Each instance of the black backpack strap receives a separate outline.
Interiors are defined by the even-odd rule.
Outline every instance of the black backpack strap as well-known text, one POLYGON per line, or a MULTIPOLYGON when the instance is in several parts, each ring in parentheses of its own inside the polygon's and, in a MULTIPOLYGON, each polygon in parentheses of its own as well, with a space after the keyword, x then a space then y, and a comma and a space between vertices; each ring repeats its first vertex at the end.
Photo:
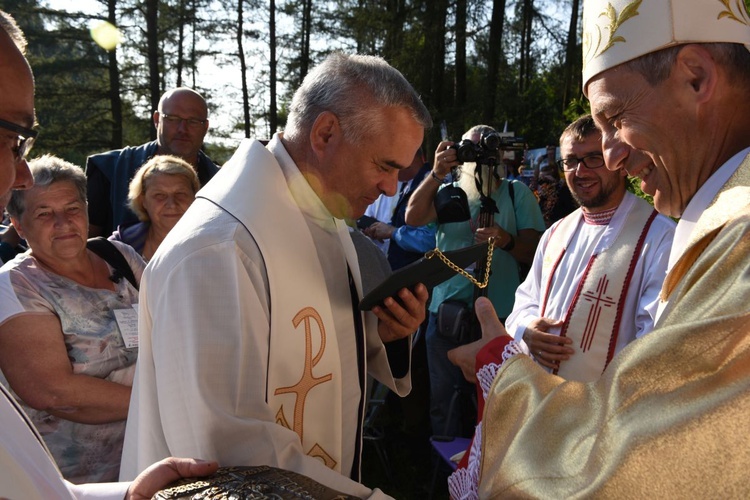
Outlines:
POLYGON ((129 281, 137 291, 139 287, 132 270, 126 259, 113 243, 103 237, 96 237, 87 240, 87 248, 106 261, 115 271, 115 275, 120 275, 129 281))

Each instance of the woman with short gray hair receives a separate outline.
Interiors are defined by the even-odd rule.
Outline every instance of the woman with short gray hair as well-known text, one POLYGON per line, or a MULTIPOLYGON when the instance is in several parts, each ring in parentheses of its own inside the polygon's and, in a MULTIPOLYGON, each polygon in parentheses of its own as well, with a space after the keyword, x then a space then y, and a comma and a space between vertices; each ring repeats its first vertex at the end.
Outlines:
MULTIPOLYGON (((79 167, 53 156, 46 155, 28 163, 35 183, 30 190, 14 192, 7 208, 14 226, 28 244, 29 251, 18 256, 0 268, 0 367, 3 376, 0 380, 11 389, 41 434, 64 477, 74 483, 117 481, 121 452, 137 351, 137 330, 132 327, 138 319, 132 306, 138 302, 138 290, 126 279, 121 279, 113 266, 87 248, 88 224, 85 175, 79 167)), ((121 253, 137 281, 146 264, 133 249, 115 241, 113 251, 121 253)))

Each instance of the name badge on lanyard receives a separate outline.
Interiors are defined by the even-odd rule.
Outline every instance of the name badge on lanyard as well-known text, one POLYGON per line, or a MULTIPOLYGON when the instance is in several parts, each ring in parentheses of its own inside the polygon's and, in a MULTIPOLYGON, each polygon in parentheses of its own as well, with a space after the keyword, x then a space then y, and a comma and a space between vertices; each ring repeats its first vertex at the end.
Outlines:
POLYGON ((133 304, 131 308, 127 309, 115 309, 114 311, 116 322, 126 347, 127 348, 138 348, 138 304, 133 304))

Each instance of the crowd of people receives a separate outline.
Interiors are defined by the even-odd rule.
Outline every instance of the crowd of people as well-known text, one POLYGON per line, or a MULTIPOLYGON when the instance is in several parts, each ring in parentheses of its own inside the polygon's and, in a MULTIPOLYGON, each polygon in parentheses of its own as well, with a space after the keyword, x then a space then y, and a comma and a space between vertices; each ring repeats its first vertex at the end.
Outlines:
POLYGON ((219 168, 200 149, 209 126, 207 102, 196 92, 183 87, 165 92, 154 112, 155 142, 90 156, 84 169, 50 154, 26 160, 35 139, 34 84, 23 35, 9 14, 0 12, 0 201, 15 239, 0 272, 0 494, 8 498, 147 498, 177 478, 209 475, 220 466, 272 466, 297 472, 339 492, 363 498, 387 497, 387 493, 362 483, 362 449, 369 388, 374 383, 401 399, 413 432, 473 438, 447 485, 452 498, 643 495, 743 497, 750 490, 744 414, 750 409, 749 274, 750 232, 750 17, 743 6, 687 0, 691 8, 639 3, 616 24, 606 24, 604 0, 585 0, 583 90, 593 110, 561 131, 558 148, 549 146, 530 186, 509 178, 491 143, 496 129, 482 124, 469 128, 459 141, 443 140, 429 159, 422 149, 431 114, 404 76, 380 57, 333 53, 308 73, 292 99, 287 126, 268 141, 244 140, 229 161, 219 168), (447 253, 480 244, 490 246, 486 268, 459 273, 429 289, 417 280, 366 311, 358 306, 367 292, 432 249, 447 253), (627 191, 626 176, 640 177, 642 190, 653 196, 654 206, 627 191), (488 273, 486 289, 480 292, 468 275, 488 273))

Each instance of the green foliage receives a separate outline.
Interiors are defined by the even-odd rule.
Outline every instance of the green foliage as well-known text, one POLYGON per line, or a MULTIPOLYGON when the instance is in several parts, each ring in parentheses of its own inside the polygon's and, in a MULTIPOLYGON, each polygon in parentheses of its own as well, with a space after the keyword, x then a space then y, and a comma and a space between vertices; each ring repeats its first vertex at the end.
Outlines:
MULTIPOLYGON (((304 73, 333 50, 381 55, 402 72, 420 94, 438 124, 445 121, 450 139, 457 139, 467 128, 482 122, 523 136, 532 149, 556 142, 564 126, 589 108, 580 90, 580 43, 567 49, 570 2, 539 0, 530 3, 507 1, 502 16, 502 33, 492 32, 493 6, 503 2, 440 0, 277 0, 276 19, 277 72, 276 105, 279 125, 283 128, 291 97, 304 73), (456 33, 457 21, 466 17, 466 29, 456 33), (465 62, 457 53, 465 37, 465 62), (489 75, 495 61, 500 63, 497 75, 489 75), (457 11, 465 4, 464 17, 457 11)), ((55 153, 79 163, 89 154, 119 146, 117 132, 122 127, 122 144, 139 144, 149 139, 152 107, 144 1, 115 0, 116 23, 126 36, 116 58, 120 90, 116 97, 110 90, 111 58, 88 35, 88 21, 106 18, 106 2, 101 0, 101 12, 78 13, 44 7, 39 0, 0 0, 0 6, 15 15, 30 39, 29 58, 37 78, 37 107, 42 133, 35 151, 55 153), (122 123, 116 123, 113 104, 119 97, 122 107, 122 123)), ((158 0, 157 62, 160 91, 182 84, 196 88, 209 100, 211 125, 209 149, 220 162, 236 147, 238 131, 245 131, 241 92, 228 81, 238 73, 237 12, 240 0, 158 0)), ((248 130, 262 139, 275 131, 269 130, 269 2, 243 0, 243 52, 248 63, 246 98, 251 101, 248 130)), ((441 139, 438 126, 429 131, 425 143, 430 152, 441 139)))
POLYGON ((627 177, 627 189, 631 192, 637 196, 646 200, 652 205, 654 204, 653 197, 643 192, 640 186, 640 179, 635 177, 627 177))
POLYGON ((107 131, 112 128, 107 122, 108 114, 107 87, 102 85, 102 81, 106 82, 106 59, 84 30, 77 27, 67 17, 52 17, 41 11, 35 2, 29 1, 22 10, 12 11, 28 39, 27 55, 35 74, 36 90, 36 109, 41 132, 34 154, 50 152, 82 166, 87 149, 98 144, 108 144, 107 131))

